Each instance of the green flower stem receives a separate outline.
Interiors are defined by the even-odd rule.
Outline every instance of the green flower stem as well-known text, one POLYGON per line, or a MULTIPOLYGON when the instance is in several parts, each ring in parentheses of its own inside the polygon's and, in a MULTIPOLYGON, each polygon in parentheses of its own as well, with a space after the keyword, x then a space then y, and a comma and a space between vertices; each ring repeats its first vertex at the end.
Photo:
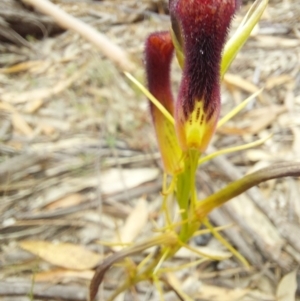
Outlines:
POLYGON ((182 242, 186 242, 192 235, 190 228, 194 210, 197 202, 197 196, 195 186, 195 174, 198 166, 198 162, 200 155, 199 151, 195 150, 189 150, 185 155, 184 165, 185 167, 183 172, 177 176, 176 189, 176 196, 179 207, 181 211, 181 217, 184 222, 181 228, 179 236, 182 242))

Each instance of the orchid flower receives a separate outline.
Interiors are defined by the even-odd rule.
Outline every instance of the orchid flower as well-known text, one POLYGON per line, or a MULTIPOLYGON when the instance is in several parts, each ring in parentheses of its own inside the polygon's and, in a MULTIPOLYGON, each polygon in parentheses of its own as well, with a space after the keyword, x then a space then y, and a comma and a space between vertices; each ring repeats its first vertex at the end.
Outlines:
MULTIPOLYGON (((165 172, 173 177, 172 185, 168 191, 175 194, 181 213, 182 220, 187 220, 186 224, 182 226, 180 237, 185 241, 189 237, 190 227, 195 209, 199 204, 195 187, 195 173, 199 163, 202 163, 219 154, 246 148, 262 143, 265 139, 248 145, 221 151, 200 159, 207 147, 218 125, 221 106, 220 83, 223 76, 235 56, 250 35, 251 31, 257 23, 267 4, 267 0, 257 0, 232 38, 226 43, 231 22, 238 7, 238 0, 170 0, 169 5, 171 24, 171 31, 153 33, 148 37, 145 47, 145 64, 148 88, 147 95, 150 101, 150 109, 165 172), (182 69, 182 76, 179 90, 175 98, 171 90, 171 65, 174 49, 179 64, 182 69)), ((222 124, 241 110, 247 101, 227 117, 221 120, 222 124)))
MULTIPOLYGON (((159 247, 132 269, 132 264, 128 276, 112 294, 108 300, 113 300, 121 292, 140 281, 147 280, 153 281, 163 301, 163 293, 159 284, 160 276, 166 269, 162 268, 163 262, 174 255, 182 246, 198 254, 202 260, 210 259, 221 260, 222 258, 202 253, 188 245, 188 240, 195 235, 202 224, 247 267, 247 262, 221 235, 208 221, 207 216, 212 210, 257 184, 270 179, 288 176, 300 176, 300 164, 283 163, 248 175, 228 185, 224 188, 202 200, 198 199, 195 183, 195 174, 199 165, 221 154, 244 149, 262 144, 269 137, 245 145, 221 150, 203 157, 216 129, 221 126, 246 106, 249 101, 258 95, 259 91, 251 96, 220 120, 219 119, 221 107, 220 82, 231 63, 245 42, 267 6, 268 0, 256 0, 232 37, 226 42, 231 22, 238 8, 238 0, 169 0, 171 27, 170 31, 157 32, 152 34, 147 38, 145 46, 145 65, 148 89, 135 79, 131 74, 125 73, 128 78, 146 95, 150 102, 150 110, 165 173, 162 194, 162 210, 165 216, 165 227, 157 229, 159 234, 111 255, 97 269, 90 286, 90 300, 94 299, 107 270, 118 261, 154 246, 159 247), (175 55, 182 70, 182 76, 178 94, 173 95, 171 87, 171 62, 175 55), (176 199, 179 209, 179 214, 169 212, 167 203, 176 199)), ((185 293, 181 292, 184 300, 192 300, 185 293)))

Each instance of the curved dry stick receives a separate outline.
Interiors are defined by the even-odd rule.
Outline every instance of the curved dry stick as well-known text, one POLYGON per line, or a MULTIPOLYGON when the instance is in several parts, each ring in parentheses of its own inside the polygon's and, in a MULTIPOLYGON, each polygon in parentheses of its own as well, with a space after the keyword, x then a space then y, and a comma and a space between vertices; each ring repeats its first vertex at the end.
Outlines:
POLYGON ((227 185, 226 187, 211 195, 205 199, 199 202, 196 211, 196 218, 201 219, 205 217, 211 211, 216 208, 220 206, 231 199, 239 195, 249 189, 263 182, 273 179, 287 177, 300 177, 300 162, 292 162, 284 163, 280 163, 260 170, 251 174, 247 175, 242 178, 227 185))
POLYGON ((41 12, 47 15, 52 17, 61 27, 72 30, 76 32, 81 35, 81 37, 87 40, 91 43, 97 46, 100 51, 107 57, 121 67, 121 69, 125 71, 132 72, 135 68, 134 64, 128 57, 125 51, 118 46, 113 43, 105 36, 89 25, 74 17, 64 11, 54 4, 47 0, 21 0, 26 4, 28 4, 39 10, 41 12))

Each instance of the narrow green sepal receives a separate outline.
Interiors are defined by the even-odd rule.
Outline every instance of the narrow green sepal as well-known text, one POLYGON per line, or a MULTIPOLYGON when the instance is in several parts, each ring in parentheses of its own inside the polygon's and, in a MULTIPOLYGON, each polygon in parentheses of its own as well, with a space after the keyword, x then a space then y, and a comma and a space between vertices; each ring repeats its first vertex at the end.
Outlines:
POLYGON ((249 37, 254 27, 256 26, 268 4, 268 0, 256 0, 253 4, 236 31, 226 44, 223 54, 221 65, 221 77, 223 77, 226 72, 239 51, 245 43, 249 37))

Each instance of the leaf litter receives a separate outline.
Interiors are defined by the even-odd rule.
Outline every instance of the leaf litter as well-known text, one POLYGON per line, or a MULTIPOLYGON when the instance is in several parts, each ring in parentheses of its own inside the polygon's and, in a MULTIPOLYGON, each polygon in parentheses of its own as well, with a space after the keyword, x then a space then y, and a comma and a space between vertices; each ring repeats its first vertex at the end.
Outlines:
MULTIPOLYGON (((124 77, 122 73, 93 47, 73 33, 65 32, 54 37, 29 41, 40 53, 11 45, 0 49, 3 54, 10 54, 6 65, 1 59, 0 80, 0 222, 0 296, 12 301, 16 297, 7 287, 20 288, 19 296, 26 296, 30 291, 33 275, 36 282, 34 294, 52 300, 73 294, 79 296, 77 300, 85 300, 86 290, 93 271, 99 261, 121 247, 109 243, 133 243, 153 234, 154 225, 159 224, 159 214, 161 182, 158 175, 160 164, 146 101, 124 77), (39 286, 39 282, 45 282, 50 291, 47 296, 45 287, 39 286)), ((275 162, 299 159, 299 130, 300 98, 299 69, 300 43, 295 16, 300 13, 300 6, 296 0, 286 1, 271 1, 260 25, 235 60, 223 85, 223 113, 227 112, 237 103, 261 88, 265 88, 262 94, 215 135, 214 147, 219 148, 251 142, 264 135, 273 134, 273 138, 255 149, 217 159, 203 167, 199 181, 199 193, 204 195, 216 190, 239 174, 244 174, 254 166, 266 166, 275 162)), ((224 231, 227 238, 241 251, 253 266, 247 272, 211 236, 206 243, 196 240, 191 242, 198 251, 217 254, 225 260, 219 263, 209 261, 171 272, 168 277, 170 283, 164 287, 165 300, 177 300, 176 284, 179 294, 186 294, 195 300, 263 300, 290 301, 299 300, 299 277, 295 269, 300 264, 299 227, 299 178, 262 185, 213 213, 210 218, 213 224, 223 226, 222 220, 234 226, 224 231)), ((69 13, 90 23, 126 50, 141 65, 144 40, 148 33, 169 28, 166 1, 143 0, 139 1, 77 1, 75 6, 72 2, 58 0, 58 4, 69 13)), ((121 300, 158 300, 158 296, 149 294, 152 289, 148 284, 140 284, 137 290, 124 294, 121 300)), ((118 279, 126 276, 118 269, 111 269, 104 285, 104 296, 118 284, 118 279)), ((195 255, 184 249, 166 266, 170 268, 187 265, 195 255)), ((241 13, 236 16, 234 28, 249 4, 244 2, 241 13)), ((137 254, 134 259, 140 261, 146 254, 137 254)), ((136 76, 141 79, 143 75, 140 70, 136 76)), ((175 85, 179 78, 175 75, 175 85)))

